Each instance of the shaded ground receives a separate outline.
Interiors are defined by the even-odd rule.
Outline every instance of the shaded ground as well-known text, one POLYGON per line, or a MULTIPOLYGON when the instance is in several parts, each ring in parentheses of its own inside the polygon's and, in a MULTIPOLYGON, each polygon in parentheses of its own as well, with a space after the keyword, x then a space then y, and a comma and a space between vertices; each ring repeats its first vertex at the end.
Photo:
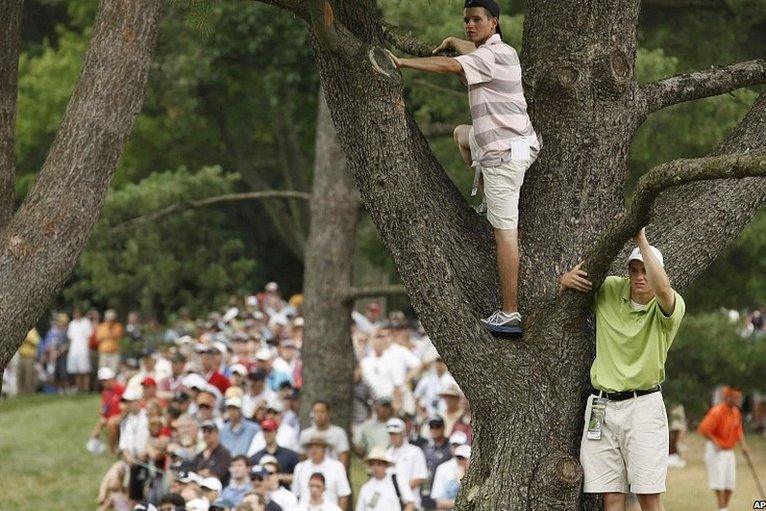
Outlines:
MULTIPOLYGON (((8 400, 0 402, 0 477, 3 487, 0 511, 65 511, 94 509, 96 492, 100 479, 110 464, 110 459, 105 456, 92 457, 85 449, 85 444, 97 418, 98 396, 61 397, 57 396, 35 396, 8 400)), ((668 480, 668 492, 664 499, 667 511, 703 511, 716 509, 714 498, 708 488, 703 456, 704 441, 696 435, 690 435, 686 440, 686 449, 683 454, 688 463, 685 469, 671 469, 668 480)), ((756 496, 755 484, 742 456, 738 454, 737 487, 730 506, 731 510, 751 510, 756 496)), ((751 436, 749 440, 761 479, 766 483, 766 439, 751 436)), ((352 484, 357 492, 366 477, 360 462, 356 459, 352 471, 352 484)))

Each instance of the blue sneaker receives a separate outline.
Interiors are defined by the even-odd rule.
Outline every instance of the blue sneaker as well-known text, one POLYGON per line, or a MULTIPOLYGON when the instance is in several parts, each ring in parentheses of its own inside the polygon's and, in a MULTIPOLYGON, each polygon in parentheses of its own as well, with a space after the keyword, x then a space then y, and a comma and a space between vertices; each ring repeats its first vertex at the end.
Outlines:
POLYGON ((493 335, 505 337, 519 337, 523 332, 521 325, 522 317, 520 313, 516 312, 510 313, 506 313, 502 310, 498 310, 487 318, 481 320, 484 327, 493 335))

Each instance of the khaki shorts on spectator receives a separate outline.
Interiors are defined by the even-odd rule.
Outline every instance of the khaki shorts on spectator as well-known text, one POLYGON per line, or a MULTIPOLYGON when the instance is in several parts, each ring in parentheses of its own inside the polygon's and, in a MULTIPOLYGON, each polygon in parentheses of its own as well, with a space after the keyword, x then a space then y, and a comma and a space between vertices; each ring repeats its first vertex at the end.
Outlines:
MULTIPOLYGON (((531 159, 512 160, 495 167, 481 167, 483 179, 483 191, 487 206, 487 219, 495 229, 510 230, 518 228, 518 207, 520 192, 523 183, 526 170, 532 163, 531 159)), ((472 155, 478 154, 478 145, 475 139, 472 126, 469 131, 469 140, 472 155)))
POLYGON ((584 493, 619 493, 656 494, 665 492, 669 443, 669 434, 667 417, 661 391, 626 400, 607 402, 601 440, 587 440, 586 434, 592 399, 588 399, 581 443, 580 462, 584 470, 584 493))

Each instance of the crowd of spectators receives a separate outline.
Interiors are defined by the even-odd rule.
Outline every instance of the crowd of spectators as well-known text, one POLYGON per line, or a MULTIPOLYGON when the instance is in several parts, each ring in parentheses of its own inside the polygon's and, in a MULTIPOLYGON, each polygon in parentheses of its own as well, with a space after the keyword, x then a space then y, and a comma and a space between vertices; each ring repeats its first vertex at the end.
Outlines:
POLYGON ((424 332, 398 311, 385 316, 376 302, 352 316, 352 335, 356 361, 350 430, 336 425, 330 403, 321 399, 310 403, 310 422, 302 424, 298 416, 303 385, 301 351, 303 340, 302 296, 296 295, 285 302, 276 283, 270 281, 261 293, 233 299, 228 308, 198 320, 183 312, 175 323, 163 329, 155 322, 143 322, 137 313, 128 314, 124 325, 116 313, 73 310, 71 320, 63 311, 54 315, 49 331, 42 337, 31 330, 5 375, 19 393, 39 391, 67 393, 99 390, 102 404, 86 448, 94 455, 114 456, 115 461, 102 480, 97 497, 99 510, 157 509, 162 510, 294 510, 315 511, 451 509, 470 459, 471 427, 469 404, 424 332), (355 497, 352 492, 352 462, 358 455, 369 474, 355 497))

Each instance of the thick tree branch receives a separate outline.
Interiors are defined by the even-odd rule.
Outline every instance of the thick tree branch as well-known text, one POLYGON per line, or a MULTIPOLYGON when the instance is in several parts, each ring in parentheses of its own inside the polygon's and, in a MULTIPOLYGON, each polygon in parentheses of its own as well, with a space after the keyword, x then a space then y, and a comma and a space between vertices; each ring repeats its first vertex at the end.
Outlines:
MULTIPOLYGON (((738 155, 716 156, 685 160, 677 160, 655 167, 641 178, 628 208, 607 227, 585 258, 583 265, 596 289, 603 280, 612 262, 628 240, 638 232, 641 228, 649 223, 654 202, 660 193, 668 189, 701 181, 721 179, 739 179, 747 177, 766 177, 766 154, 744 156, 738 155)), ((567 300, 572 300, 573 293, 567 293, 567 300)))
POLYGON ((346 300, 352 302, 359 299, 372 297, 387 296, 406 295, 407 293, 406 288, 402 285, 382 285, 378 286, 354 287, 350 289, 346 295, 346 300))
MULTIPOLYGON (((388 43, 393 47, 409 55, 417 57, 429 57, 435 55, 431 52, 438 46, 429 44, 419 40, 409 32, 399 27, 383 21, 382 29, 388 43)), ((457 52, 452 51, 439 52, 439 55, 448 56, 456 56, 457 52)))
POLYGON ((0 13, 0 233, 6 227, 12 215, 14 207, 15 159, 14 148, 18 85, 18 65, 20 46, 20 30, 23 5, 23 0, 8 0, 0 13))
POLYGON ((196 209, 216 204, 247 201, 254 200, 277 199, 300 199, 308 201, 310 197, 308 193, 299 191, 279 190, 262 190, 264 191, 249 192, 226 194, 198 200, 179 203, 176 203, 155 212, 130 219, 113 227, 112 230, 117 232, 137 227, 148 222, 155 222, 165 217, 192 209, 196 209))
POLYGON ((720 68, 712 68, 708 70, 681 74, 648 84, 641 87, 645 102, 645 115, 682 102, 723 94, 741 88, 759 84, 766 83, 766 59, 758 59, 734 64, 720 68))

